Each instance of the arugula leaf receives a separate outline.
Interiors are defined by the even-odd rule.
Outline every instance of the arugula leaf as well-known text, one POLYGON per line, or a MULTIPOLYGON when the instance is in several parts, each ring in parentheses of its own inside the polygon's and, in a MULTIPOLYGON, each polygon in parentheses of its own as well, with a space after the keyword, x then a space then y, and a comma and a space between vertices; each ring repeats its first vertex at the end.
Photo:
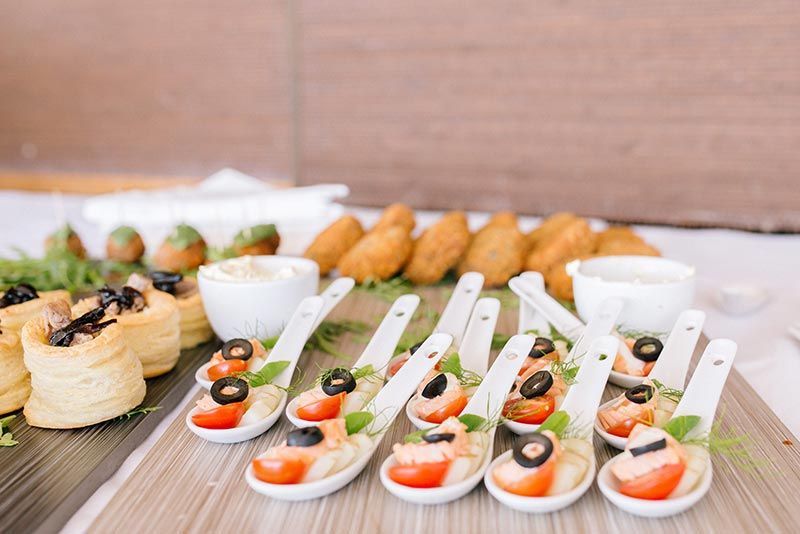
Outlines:
POLYGON ((547 418, 539 427, 538 432, 542 432, 545 430, 549 430, 559 437, 563 434, 570 422, 570 417, 568 413, 564 411, 556 411, 547 418))
POLYGON ((276 361, 266 363, 258 372, 244 372, 237 375, 238 377, 247 381, 250 387, 259 387, 270 383, 287 368, 290 362, 288 361, 276 361))
POLYGON ((365 411, 360 411, 356 412, 353 412, 345 416, 345 421, 347 433, 349 435, 355 434, 359 432, 374 420, 374 416, 371 412, 365 411))
POLYGON ((458 417, 459 421, 464 424, 467 428, 467 432, 471 432, 479 430, 483 428, 487 424, 487 420, 483 417, 473 414, 464 414, 458 417))
POLYGON ((684 438, 701 420, 700 416, 692 415, 682 416, 674 417, 666 423, 663 429, 678 441, 682 441, 684 438))

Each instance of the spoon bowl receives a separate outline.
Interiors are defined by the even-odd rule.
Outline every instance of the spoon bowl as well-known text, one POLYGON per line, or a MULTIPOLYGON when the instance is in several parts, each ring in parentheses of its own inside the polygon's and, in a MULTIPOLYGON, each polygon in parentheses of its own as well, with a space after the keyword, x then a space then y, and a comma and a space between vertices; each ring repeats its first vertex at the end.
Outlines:
POLYGON ((224 444, 237 443, 252 439, 264 433, 277 422, 286 403, 286 396, 285 392, 281 392, 281 399, 279 403, 271 414, 265 418, 255 423, 249 425, 227 429, 211 429, 200 427, 193 423, 192 416, 199 411, 196 407, 189 411, 185 419, 187 427, 196 435, 208 441, 224 444))
POLYGON ((642 376, 634 376, 612 370, 609 376, 609 382, 623 388, 629 389, 638 385, 642 384, 646 377, 642 376))
POLYGON ((545 513, 557 511, 571 505, 587 492, 591 486, 596 472, 596 462, 593 454, 590 460, 590 465, 583 479, 576 487, 569 491, 561 494, 534 498, 510 493, 499 487, 494 480, 492 474, 494 469, 503 462, 507 462, 511 457, 514 451, 510 450, 497 457, 490 465, 484 476, 484 484, 491 495, 506 506, 519 511, 529 513, 545 513))
MULTIPOLYGON (((613 435, 605 431, 600 422, 598 417, 595 417, 594 424, 594 430, 607 444, 619 450, 623 450, 627 444, 628 438, 613 435)), ((598 412, 608 408, 616 402, 617 398, 615 398, 603 404, 598 408, 598 412)))

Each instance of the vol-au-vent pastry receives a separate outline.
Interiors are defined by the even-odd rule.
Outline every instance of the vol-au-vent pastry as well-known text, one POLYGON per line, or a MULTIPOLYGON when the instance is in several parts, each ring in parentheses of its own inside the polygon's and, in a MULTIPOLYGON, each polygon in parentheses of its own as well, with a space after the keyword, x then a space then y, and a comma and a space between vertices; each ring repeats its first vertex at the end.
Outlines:
POLYGON ((12 287, 0 293, 0 322, 4 329, 19 333, 26 322, 39 314, 46 303, 56 300, 70 300, 70 293, 65 290, 46 291, 38 292, 32 285, 23 283, 12 287))
POLYGON ((23 411, 27 422, 31 426, 62 429, 84 427, 122 415, 139 405, 144 398, 146 388, 142 374, 142 365, 125 342, 123 330, 115 318, 108 318, 104 308, 95 308, 74 319, 68 301, 49 302, 43 309, 41 315, 29 321, 23 329, 21 335, 25 364, 31 374, 31 393, 23 411))
POLYGON ((23 351, 19 336, 16 332, 7 328, 0 322, 0 415, 14 411, 22 407, 30 394, 30 376, 23 362, 23 351))
POLYGON ((175 297, 152 287, 150 280, 134 273, 120 290, 115 290, 107 286, 99 290, 97 295, 83 299, 74 306, 73 314, 81 314, 101 306, 109 317, 115 318, 122 328, 125 341, 141 362, 145 378, 159 376, 173 369, 180 355, 180 311, 175 297))
MULTIPOLYGON (((194 347, 211 339, 214 335, 206 315, 196 279, 192 277, 185 277, 179 273, 164 271, 152 271, 149 276, 155 289, 171 294, 176 298, 180 315, 180 348, 185 349, 194 347)), ((146 281, 142 280, 146 291, 149 287, 146 281)))

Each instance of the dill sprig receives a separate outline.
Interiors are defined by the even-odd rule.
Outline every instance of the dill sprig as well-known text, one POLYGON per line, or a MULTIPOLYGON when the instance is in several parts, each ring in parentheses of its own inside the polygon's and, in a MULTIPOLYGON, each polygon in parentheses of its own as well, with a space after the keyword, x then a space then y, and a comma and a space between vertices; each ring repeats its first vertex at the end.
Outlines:
POLYGON ((673 388, 668 388, 662 383, 656 379, 652 379, 652 383, 656 388, 660 395, 673 402, 678 403, 682 398, 684 392, 681 390, 673 388))
POLYGON ((541 332, 536 329, 530 329, 525 332, 527 334, 531 334, 538 337, 544 337, 548 338, 554 342, 557 341, 563 341, 566 345, 568 351, 572 349, 574 345, 573 341, 565 336, 551 325, 550 325, 548 333, 541 332))
POLYGON ((466 388, 475 387, 479 386, 484 377, 475 372, 464 368, 461 364, 459 353, 455 352, 440 360, 440 370, 444 373, 451 373, 457 378, 460 385, 466 388))
POLYGON ((304 375, 302 371, 298 371, 293 381, 286 387, 281 386, 272 383, 274 379, 284 371, 288 367, 289 362, 281 359, 280 361, 268 362, 257 372, 245 371, 233 374, 237 377, 247 381, 250 387, 255 388, 270 384, 281 390, 285 391, 287 394, 293 394, 304 380, 304 375))
POLYGON ((673 417, 664 427, 664 430, 673 436, 677 440, 686 445, 697 445, 706 448, 710 454, 716 454, 724 457, 736 466, 748 470, 756 470, 771 465, 768 460, 754 458, 751 449, 752 441, 748 435, 737 435, 730 431, 723 430, 723 416, 718 417, 707 434, 689 438, 685 437, 700 423, 700 417, 695 415, 673 417))
POLYGON ((363 334, 370 329, 370 325, 362 321, 350 320, 341 320, 337 321, 329 320, 321 322, 308 341, 305 346, 305 350, 315 350, 329 354, 337 358, 344 359, 349 358, 349 355, 339 351, 335 345, 339 338, 346 333, 363 334))
MULTIPOLYGON (((377 375, 380 370, 376 370, 372 364, 368 364, 361 367, 351 369, 350 372, 355 380, 358 380, 363 378, 369 380, 377 375)), ((338 368, 325 368, 318 374, 313 383, 313 387, 319 386, 324 383, 324 381, 331 377, 338 368)))
POLYGON ((378 280, 368 279, 357 287, 359 290, 370 293, 383 300, 389 302, 393 302, 402 295, 408 294, 413 292, 413 288, 410 281, 400 276, 396 276, 387 280, 378 280))
POLYGON ((138 415, 142 415, 154 412, 161 409, 161 406, 152 406, 150 407, 138 407, 124 414, 114 418, 114 421, 125 421, 129 420, 133 417, 138 415))
POLYGON ((0 447, 11 447, 17 445, 18 441, 14 440, 11 432, 4 432, 4 428, 9 429, 10 422, 16 418, 16 415, 11 415, 0 419, 0 447))
POLYGON ((576 377, 580 367, 575 360, 567 360, 565 361, 560 360, 554 361, 550 364, 550 372, 555 375, 559 375, 566 384, 569 385, 576 383, 576 377))

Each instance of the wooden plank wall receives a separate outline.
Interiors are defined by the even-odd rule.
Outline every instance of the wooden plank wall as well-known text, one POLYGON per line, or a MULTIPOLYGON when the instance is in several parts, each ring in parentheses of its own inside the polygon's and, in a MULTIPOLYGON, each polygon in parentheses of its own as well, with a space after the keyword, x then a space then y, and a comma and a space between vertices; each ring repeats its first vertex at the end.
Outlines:
POLYGON ((618 220, 730 226, 766 230, 800 230, 800 30, 800 4, 793 0, 676 0, 672 2, 516 0, 490 2, 310 0, 219 3, 147 0, 129 5, 88 0, 66 3, 39 0, 29 3, 10 3, 0 24, 0 168, 203 175, 227 164, 258 175, 290 175, 300 183, 337 181, 352 185, 354 203, 381 205, 399 199, 421 208, 513 209, 527 214, 565 209, 618 220))

